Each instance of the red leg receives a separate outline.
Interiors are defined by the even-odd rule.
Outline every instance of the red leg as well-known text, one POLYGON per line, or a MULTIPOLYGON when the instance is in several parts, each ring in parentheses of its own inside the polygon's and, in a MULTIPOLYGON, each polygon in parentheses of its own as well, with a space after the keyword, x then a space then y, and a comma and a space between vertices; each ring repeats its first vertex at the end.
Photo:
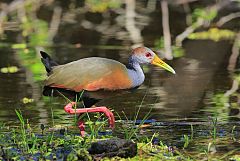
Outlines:
POLYGON ((83 138, 85 134, 85 128, 84 121, 79 121, 78 124, 78 126, 80 130, 80 134, 83 138))
POLYGON ((76 102, 72 102, 68 104, 67 104, 64 108, 65 111, 70 114, 75 114, 75 113, 79 114, 84 113, 91 113, 100 112, 105 114, 108 118, 109 124, 111 128, 114 128, 115 120, 113 113, 107 108, 103 106, 103 107, 88 108, 74 109, 73 106, 76 105, 76 102))

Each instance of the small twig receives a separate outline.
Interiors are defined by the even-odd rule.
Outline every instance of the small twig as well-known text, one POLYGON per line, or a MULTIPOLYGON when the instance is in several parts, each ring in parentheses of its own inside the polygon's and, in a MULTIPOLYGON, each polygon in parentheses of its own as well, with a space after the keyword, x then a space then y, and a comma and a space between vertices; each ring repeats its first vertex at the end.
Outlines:
POLYGON ((52 19, 50 25, 48 33, 49 37, 48 35, 48 38, 51 42, 52 40, 57 33, 59 26, 59 25, 61 21, 62 8, 59 7, 55 7, 53 13, 52 19))
POLYGON ((164 42, 165 54, 165 58, 169 60, 173 59, 171 47, 171 37, 169 23, 169 19, 168 2, 166 0, 162 0, 161 2, 162 16, 162 24, 163 28, 164 42))
POLYGON ((189 35, 192 33, 198 28, 204 24, 204 20, 199 18, 197 21, 197 22, 190 26, 185 29, 185 31, 180 34, 176 37, 176 45, 178 46, 182 46, 183 39, 184 41, 188 36, 189 35))
POLYGON ((220 27, 226 23, 232 20, 232 19, 239 18, 240 16, 240 12, 234 12, 236 13, 232 13, 226 16, 220 18, 220 20, 215 24, 219 27, 220 27))
POLYGON ((136 26, 136 21, 135 19, 136 15, 135 8, 136 4, 135 0, 125 0, 126 6, 126 28, 130 35, 130 37, 134 44, 133 47, 142 46, 143 44, 143 39, 141 34, 141 30, 136 26))

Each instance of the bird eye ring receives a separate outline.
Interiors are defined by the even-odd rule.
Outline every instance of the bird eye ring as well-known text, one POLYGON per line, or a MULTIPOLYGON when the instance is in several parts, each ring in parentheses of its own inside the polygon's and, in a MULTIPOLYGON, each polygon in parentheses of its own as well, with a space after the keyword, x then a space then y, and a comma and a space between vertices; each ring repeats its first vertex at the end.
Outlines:
POLYGON ((146 53, 145 56, 147 57, 151 57, 151 54, 150 53, 146 53))

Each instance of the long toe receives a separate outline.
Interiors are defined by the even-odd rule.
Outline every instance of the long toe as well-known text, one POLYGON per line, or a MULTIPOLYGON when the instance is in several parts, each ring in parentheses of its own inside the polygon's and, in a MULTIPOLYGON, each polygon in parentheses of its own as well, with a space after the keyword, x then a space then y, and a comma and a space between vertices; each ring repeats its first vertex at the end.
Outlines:
POLYGON ((112 128, 113 130, 115 123, 115 118, 113 113, 106 107, 98 107, 100 111, 99 112, 101 111, 102 112, 107 116, 105 117, 108 117, 109 124, 110 128, 112 128))

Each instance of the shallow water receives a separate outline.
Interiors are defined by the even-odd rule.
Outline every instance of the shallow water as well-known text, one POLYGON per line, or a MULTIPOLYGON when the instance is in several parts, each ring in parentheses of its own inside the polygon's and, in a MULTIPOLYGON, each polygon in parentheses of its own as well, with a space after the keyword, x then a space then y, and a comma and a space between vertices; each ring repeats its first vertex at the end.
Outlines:
MULTIPOLYGON (((233 81, 233 72, 228 72, 227 67, 231 51, 232 43, 228 41, 222 41, 216 42, 208 40, 188 40, 184 42, 185 56, 167 62, 173 66, 177 74, 173 75, 156 67, 150 66, 143 66, 146 77, 144 84, 140 88, 133 92, 107 99, 99 103, 99 105, 104 105, 112 109, 124 119, 128 119, 133 120, 140 106, 138 119, 142 119, 151 109, 149 119, 155 119, 160 125, 151 125, 150 131, 159 131, 163 137, 168 136, 176 141, 183 136, 184 133, 189 134, 190 124, 205 128, 196 129, 196 135, 208 135, 203 132, 208 130, 209 117, 217 117, 221 124, 219 131, 219 135, 229 133, 234 125, 239 127, 239 106, 238 102, 233 100, 235 108, 229 107, 225 104, 219 104, 215 98, 216 95, 225 93, 231 88, 233 81), (177 135, 170 136, 173 132, 177 135)), ((143 43, 150 48, 154 46, 154 40, 162 36, 161 17, 160 9, 155 9, 152 13, 142 12, 139 10, 143 4, 137 2, 137 8, 141 17, 136 22, 141 30, 140 37, 131 37, 131 31, 127 31, 124 27, 123 15, 119 15, 112 11, 105 14, 100 14, 87 12, 83 13, 80 12, 76 14, 73 22, 69 19, 63 21, 51 45, 46 45, 41 49, 48 52, 58 62, 62 64, 86 57, 95 56, 110 58, 126 63, 129 51, 133 43, 143 43)), ((40 65, 40 56, 26 52, 25 58, 21 57, 22 49, 11 49, 11 45, 16 42, 21 43, 21 39, 18 31, 7 31, 6 36, 1 42, 7 46, 0 48, 1 59, 0 60, 0 67, 17 66, 20 70, 15 73, 8 74, 0 73, 0 120, 9 124, 18 124, 15 109, 21 109, 25 119, 29 119, 32 125, 49 124, 53 123, 62 125, 67 124, 71 124, 73 118, 64 112, 63 108, 67 101, 62 98, 47 98, 42 96, 42 88, 44 84, 44 67, 40 65), (23 97, 35 99, 33 103, 24 104, 22 101, 23 97), (34 63, 40 66, 32 67, 34 63), (37 81, 35 77, 39 76, 37 81), (51 117, 53 112, 54 118, 51 117)), ((173 7, 170 11, 171 30, 173 35, 180 33, 187 26, 182 20, 185 16, 181 8, 173 7), (176 15, 180 18, 171 21, 176 15)), ((43 12, 48 9, 43 7, 38 14, 39 17, 49 22, 47 13, 43 12)), ((35 51, 35 48, 29 46, 28 50, 35 51)), ((64 16, 70 16, 75 13, 69 13, 64 16)), ((235 23, 231 26, 237 28, 235 23)))
MULTIPOLYGON (((140 106, 140 113, 139 117, 142 118, 151 110, 151 117, 160 121, 179 120, 205 120, 207 117, 212 115, 211 110, 212 98, 215 92, 226 92, 231 86, 232 81, 228 73, 228 71, 224 70, 224 61, 223 63, 213 59, 207 58, 205 61, 193 56, 208 53, 206 49, 202 54, 203 49, 199 49, 193 53, 188 53, 189 50, 186 44, 186 56, 170 62, 176 71, 176 75, 170 74, 156 67, 148 66, 143 68, 148 68, 146 74, 146 79, 143 85, 138 89, 132 92, 131 92, 101 101, 98 105, 104 105, 113 109, 120 114, 124 111, 124 112, 129 119, 132 119, 140 106), (218 77, 216 81, 216 76, 218 77)), ((15 59, 14 63, 14 51, 2 49, 1 53, 5 61, 1 63, 3 67, 11 63, 11 65, 16 65, 20 67, 20 71, 12 74, 5 74, 1 73, 1 86, 0 98, 1 108, 1 119, 4 120, 9 119, 9 115, 13 116, 15 115, 14 110, 19 108, 23 110, 23 113, 38 123, 44 123, 40 120, 49 119, 50 113, 49 104, 52 104, 54 109, 61 111, 65 103, 62 99, 54 99, 47 101, 44 100, 41 93, 44 82, 43 81, 37 82, 33 81, 29 73, 28 69, 24 69, 15 59), (35 102, 28 104, 24 104, 20 102, 24 97, 33 98, 35 102)), ((97 53, 106 53, 105 58, 106 57, 118 60, 127 61, 127 58, 118 58, 120 50, 115 50, 115 55, 111 54, 107 54, 106 50, 96 49, 97 53)), ((213 50, 211 54, 219 54, 219 50, 223 53, 227 51, 229 44, 219 43, 219 48, 215 51, 213 50)), ((70 57, 70 60, 61 60, 61 59, 68 58, 68 52, 59 59, 58 60, 57 55, 62 55, 62 53, 58 53, 52 56, 57 59, 60 63, 65 63, 75 58, 70 57)), ((212 42, 202 42, 197 41, 193 42, 189 42, 191 49, 195 44, 195 47, 202 46, 205 48, 204 43, 209 43, 216 44, 212 42)), ((81 50, 72 52, 76 52, 75 57, 76 60, 85 56, 80 55, 81 53, 88 52, 88 49, 79 49, 81 50)), ((96 55, 91 53, 87 56, 104 56, 100 54, 96 55)), ((62 51, 67 50, 67 48, 62 48, 62 51)), ((71 54, 72 49, 68 49, 71 54)), ((16 117, 10 117, 14 120, 16 117)), ((229 115, 226 112, 226 117, 229 115)), ((62 115, 65 115, 63 111, 62 115)))

